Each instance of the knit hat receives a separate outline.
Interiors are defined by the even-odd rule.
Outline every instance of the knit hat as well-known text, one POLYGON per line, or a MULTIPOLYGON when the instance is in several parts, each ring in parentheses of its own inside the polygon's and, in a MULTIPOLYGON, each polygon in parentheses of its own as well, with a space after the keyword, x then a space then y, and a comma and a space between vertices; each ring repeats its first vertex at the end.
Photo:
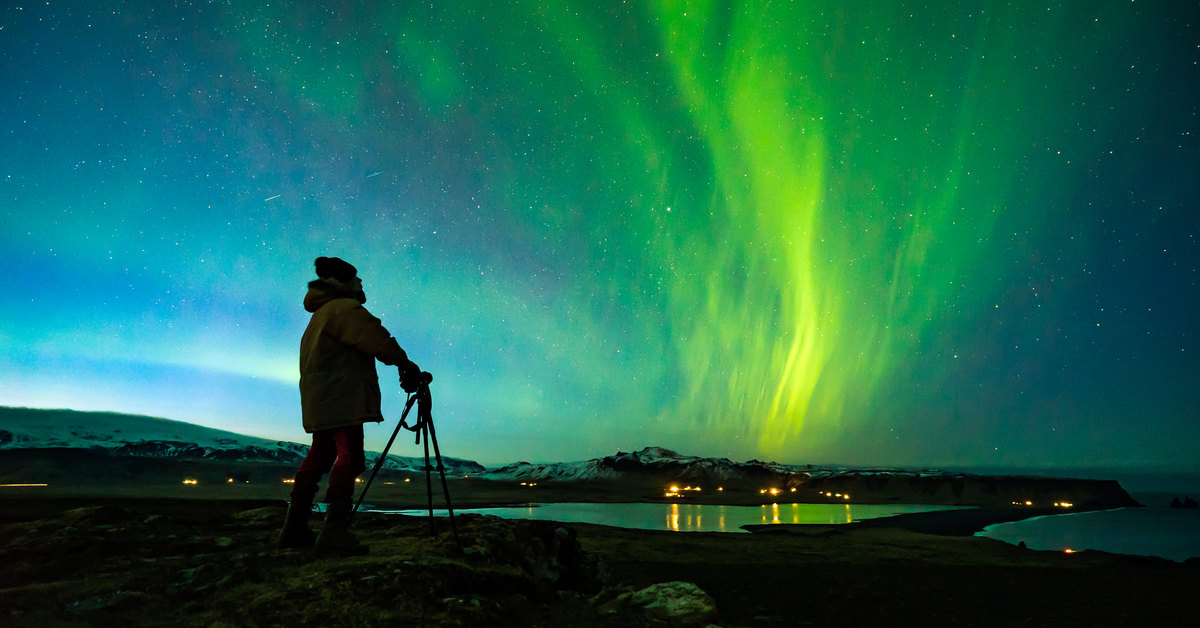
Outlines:
POLYGON ((337 257, 318 257, 315 261, 316 274, 322 279, 327 279, 332 278, 340 282, 347 283, 353 280, 357 275, 357 269, 352 265, 337 257))

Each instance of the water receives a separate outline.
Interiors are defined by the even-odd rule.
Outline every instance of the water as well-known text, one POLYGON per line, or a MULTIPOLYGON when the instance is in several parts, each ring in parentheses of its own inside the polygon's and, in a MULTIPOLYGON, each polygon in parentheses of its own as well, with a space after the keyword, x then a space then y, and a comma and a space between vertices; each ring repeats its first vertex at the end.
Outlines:
POLYGON ((1127 508, 1112 510, 1047 516, 989 526, 977 535, 1000 540, 1014 544, 1024 541, 1029 549, 1060 551, 1090 549, 1122 554, 1157 556, 1177 561, 1200 555, 1200 511, 1160 507, 1127 508))
MULTIPOLYGON (((598 524, 637 529, 689 532, 744 532, 740 526, 755 524, 842 524, 869 519, 909 513, 956 509, 963 507, 922 505, 789 504, 774 504, 757 507, 668 503, 550 503, 520 507, 465 509, 454 513, 477 513, 512 519, 529 519, 598 524)), ((380 511, 413 516, 427 515, 425 509, 399 511, 380 511)), ((446 516, 446 510, 434 510, 436 516, 446 516)))

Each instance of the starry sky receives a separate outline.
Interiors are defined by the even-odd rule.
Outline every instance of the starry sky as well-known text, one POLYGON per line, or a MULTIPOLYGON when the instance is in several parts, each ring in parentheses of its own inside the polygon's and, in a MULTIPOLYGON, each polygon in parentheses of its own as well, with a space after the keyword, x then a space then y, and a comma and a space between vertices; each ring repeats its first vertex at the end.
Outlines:
MULTIPOLYGON (((1200 288, 1200 5, 1191 1, 765 1, 260 2, 38 1, 0 7, 0 259, 8 287, 0 295, 0 405, 121 411, 167 417, 259 436, 306 441, 299 419, 298 345, 309 316, 300 305, 317 256, 340 256, 359 267, 368 304, 417 363, 434 374, 434 415, 444 453, 486 463, 577 460, 661 445, 687 454, 821 464, 1012 468, 1195 469, 1200 442, 1200 288)), ((367 428, 367 448, 382 449, 404 402, 392 370, 380 366, 386 424, 367 428)), ((393 452, 414 455, 404 438, 393 452)))

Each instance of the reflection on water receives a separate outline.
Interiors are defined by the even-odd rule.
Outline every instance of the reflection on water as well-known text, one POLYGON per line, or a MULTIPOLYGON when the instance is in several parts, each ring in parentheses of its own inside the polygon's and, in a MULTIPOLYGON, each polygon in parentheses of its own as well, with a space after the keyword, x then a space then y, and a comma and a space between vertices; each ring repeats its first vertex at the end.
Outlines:
MULTIPOLYGON (((774 504, 758 506, 734 506, 686 504, 668 503, 610 503, 606 504, 574 503, 532 504, 524 507, 492 508, 456 510, 456 513, 477 513, 502 517, 600 524, 629 528, 686 532, 742 532, 741 526, 755 524, 842 524, 869 519, 909 513, 954 509, 960 507, 919 505, 791 504, 774 504)), ((405 511, 383 511, 414 516, 425 515, 427 511, 409 510, 405 511)), ((435 511, 435 515, 446 516, 446 510, 435 511)))
POLYGON ((760 507, 763 511, 760 524, 839 524, 909 512, 918 512, 941 509, 916 506, 856 506, 859 516, 855 517, 849 504, 801 504, 793 503, 782 507, 778 504, 771 504, 769 514, 765 505, 760 507), (824 506, 823 511, 816 511, 812 506, 824 506), (877 508, 887 508, 886 512, 882 514, 877 508), (921 510, 908 510, 915 507, 921 510))
POLYGON ((992 525, 975 535, 1001 540, 1013 544, 1024 542, 1029 549, 1061 551, 1100 550, 1113 553, 1157 556, 1177 561, 1183 561, 1192 556, 1200 556, 1200 512, 1162 507, 1147 507, 1055 515, 992 525))
MULTIPOLYGON (((761 506, 762 514, 760 524, 778 524, 782 523, 799 524, 833 524, 850 523, 856 519, 852 513, 850 504, 786 504, 781 507, 778 503, 770 505, 769 513, 766 505, 761 506)), ((859 510, 858 520, 874 518, 924 510, 895 510, 911 508, 907 506, 885 506, 889 510, 884 514, 880 514, 877 507, 863 505, 855 507, 859 510)))

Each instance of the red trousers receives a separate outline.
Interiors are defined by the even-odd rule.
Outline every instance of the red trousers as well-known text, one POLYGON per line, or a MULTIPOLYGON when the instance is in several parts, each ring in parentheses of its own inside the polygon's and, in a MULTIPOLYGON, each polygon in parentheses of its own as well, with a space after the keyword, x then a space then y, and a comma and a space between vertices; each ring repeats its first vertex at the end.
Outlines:
POLYGON ((290 496, 312 499, 318 491, 318 484, 325 472, 330 474, 324 502, 350 501, 353 495, 356 477, 366 470, 362 424, 316 432, 312 434, 313 440, 311 448, 294 478, 294 486, 290 496))

